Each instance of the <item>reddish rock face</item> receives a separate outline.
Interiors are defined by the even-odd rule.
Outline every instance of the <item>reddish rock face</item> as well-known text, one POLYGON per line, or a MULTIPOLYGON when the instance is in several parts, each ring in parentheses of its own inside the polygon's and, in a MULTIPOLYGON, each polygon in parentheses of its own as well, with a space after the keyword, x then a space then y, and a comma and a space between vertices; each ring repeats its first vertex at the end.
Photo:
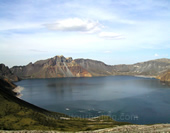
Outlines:
POLYGON ((73 74, 74 75, 76 76, 74 77, 92 77, 92 75, 86 70, 79 65, 76 66, 68 67, 69 69, 73 74))

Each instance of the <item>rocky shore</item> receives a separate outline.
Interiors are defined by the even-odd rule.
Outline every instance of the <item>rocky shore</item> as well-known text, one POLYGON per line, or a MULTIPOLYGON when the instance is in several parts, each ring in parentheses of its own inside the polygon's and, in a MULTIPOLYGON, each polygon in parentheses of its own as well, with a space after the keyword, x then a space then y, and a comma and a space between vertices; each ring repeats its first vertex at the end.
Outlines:
POLYGON ((17 86, 17 87, 13 89, 13 93, 14 91, 16 93, 16 97, 21 98, 22 95, 21 92, 24 88, 20 86, 17 86))
MULTIPOLYGON (((109 128, 103 129, 92 131, 86 131, 74 132, 77 133, 124 133, 128 132, 137 133, 169 133, 170 131, 170 124, 157 124, 153 125, 131 125, 117 126, 113 128, 109 128)), ((72 132, 67 132, 51 131, 45 131, 39 130, 41 131, 33 130, 27 130, 11 131, 6 131, 0 130, 0 133, 70 133, 72 132)))

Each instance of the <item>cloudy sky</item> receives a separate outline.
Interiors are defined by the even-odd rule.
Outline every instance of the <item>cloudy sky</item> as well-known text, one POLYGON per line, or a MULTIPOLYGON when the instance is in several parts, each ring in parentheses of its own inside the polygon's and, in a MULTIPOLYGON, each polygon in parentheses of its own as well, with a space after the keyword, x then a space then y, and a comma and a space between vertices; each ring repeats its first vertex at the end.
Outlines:
POLYGON ((30 62, 34 62, 37 60, 49 58, 58 55, 64 55, 65 57, 82 58, 89 58, 102 61, 109 65, 120 64, 128 64, 160 58, 170 58, 170 0, 0 0, 0 63, 3 63, 11 67, 15 65, 25 65, 30 62))

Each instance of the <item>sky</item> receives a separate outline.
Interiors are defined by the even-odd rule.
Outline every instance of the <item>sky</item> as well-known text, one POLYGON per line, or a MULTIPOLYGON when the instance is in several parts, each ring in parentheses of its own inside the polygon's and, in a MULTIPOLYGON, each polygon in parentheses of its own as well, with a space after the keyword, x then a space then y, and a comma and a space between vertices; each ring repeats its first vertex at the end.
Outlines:
POLYGON ((161 58, 170 58, 170 0, 0 0, 0 62, 10 67, 17 65, 26 65, 31 62, 44 59, 51 58, 57 55, 62 55, 66 57, 73 57, 73 59, 80 58, 99 60, 111 65, 120 64, 130 64, 161 58))

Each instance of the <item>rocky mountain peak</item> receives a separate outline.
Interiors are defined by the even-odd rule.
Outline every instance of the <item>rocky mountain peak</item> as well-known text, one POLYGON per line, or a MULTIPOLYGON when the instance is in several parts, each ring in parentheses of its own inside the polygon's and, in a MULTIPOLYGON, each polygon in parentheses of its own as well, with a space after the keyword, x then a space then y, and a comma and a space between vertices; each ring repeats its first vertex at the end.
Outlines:
POLYGON ((27 65, 31 65, 30 66, 34 64, 31 62, 27 65))
POLYGON ((66 59, 68 63, 73 61, 72 57, 70 57, 66 58, 66 59))
POLYGON ((57 62, 66 62, 66 58, 63 56, 55 56, 53 59, 57 62))
POLYGON ((44 60, 40 60, 36 62, 33 64, 31 65, 37 65, 41 66, 46 65, 52 65, 53 66, 59 63, 65 63, 63 62, 68 63, 72 62, 73 59, 71 57, 67 58, 66 59, 63 55, 59 56, 58 55, 56 56, 55 57, 44 60))
POLYGON ((73 61, 72 57, 65 58, 62 54, 61 56, 56 56, 53 58, 55 62, 62 62, 63 63, 64 62, 69 63, 73 61))

